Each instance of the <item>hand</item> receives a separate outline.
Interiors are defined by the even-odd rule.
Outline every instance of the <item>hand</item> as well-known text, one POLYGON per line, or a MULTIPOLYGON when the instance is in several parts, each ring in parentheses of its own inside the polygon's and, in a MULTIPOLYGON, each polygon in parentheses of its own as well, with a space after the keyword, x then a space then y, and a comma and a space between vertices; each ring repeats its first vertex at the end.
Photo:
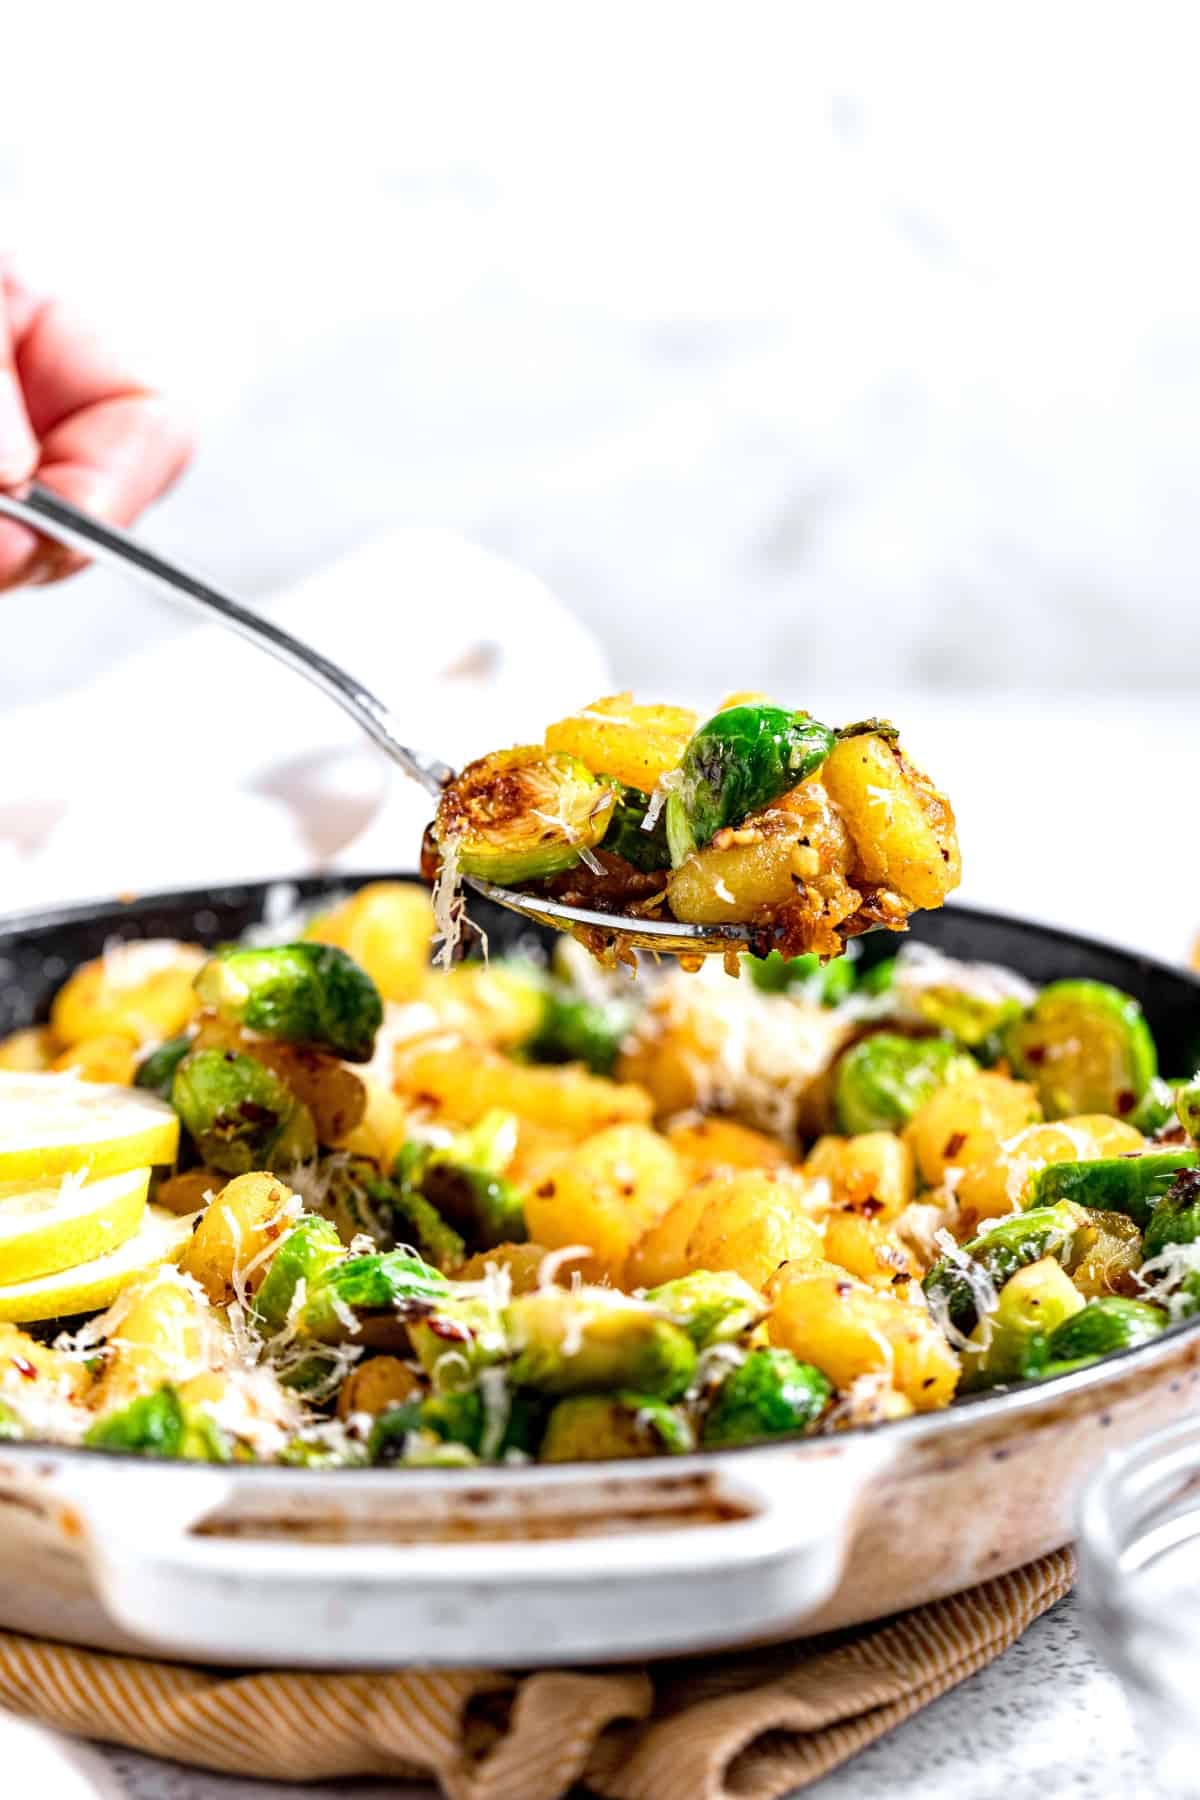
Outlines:
MULTIPOLYGON (((31 477, 112 523, 128 524, 171 485, 189 459, 190 443, 179 425, 167 416, 158 397, 134 381, 88 334, 69 319, 60 303, 32 294, 0 260, 0 486, 15 486, 31 477)), ((0 518, 0 589, 57 580, 81 567, 85 559, 9 520, 0 518)))

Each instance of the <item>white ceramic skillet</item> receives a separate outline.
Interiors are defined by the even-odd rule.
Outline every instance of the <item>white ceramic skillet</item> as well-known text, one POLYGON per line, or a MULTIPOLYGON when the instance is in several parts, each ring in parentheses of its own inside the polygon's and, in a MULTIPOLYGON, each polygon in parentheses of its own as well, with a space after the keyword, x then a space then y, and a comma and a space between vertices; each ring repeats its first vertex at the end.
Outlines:
MULTIPOLYGON (((1200 1376, 1200 1329, 1183 1325, 1144 1346, 1055 1381, 968 1400, 942 1412, 828 1438, 655 1461, 497 1469, 334 1472, 165 1464, 37 1445, 0 1445, 0 1625, 94 1646, 131 1648, 229 1665, 530 1664, 603 1661, 724 1647, 851 1624, 932 1599, 1017 1566, 1068 1541, 1076 1488, 1106 1451, 1195 1408, 1200 1376)), ((77 909, 11 922, 0 934, 0 1031, 36 1017, 68 969, 113 938, 170 935, 210 942, 231 937, 261 916, 268 889, 260 886, 77 909)), ((956 908, 916 919, 915 934, 955 955, 1007 964, 1038 982, 1075 975, 1111 981, 1142 999, 1169 1074, 1200 1062, 1200 984, 1181 972, 1054 930, 956 908)), ((496 947, 512 940, 512 914, 482 918, 496 947)), ((886 953, 889 943, 867 940, 868 958, 886 953)), ((328 884, 298 883, 307 898, 328 884)))

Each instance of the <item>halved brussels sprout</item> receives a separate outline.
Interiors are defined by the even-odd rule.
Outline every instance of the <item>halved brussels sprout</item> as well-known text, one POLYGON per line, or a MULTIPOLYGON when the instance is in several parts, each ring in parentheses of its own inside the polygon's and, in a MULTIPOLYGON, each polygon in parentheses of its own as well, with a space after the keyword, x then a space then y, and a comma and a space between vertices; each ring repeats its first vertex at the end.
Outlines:
POLYGON ((834 1098, 838 1130, 849 1136, 883 1130, 897 1131, 906 1126, 920 1107, 947 1082, 979 1071, 974 1059, 950 1040, 938 1038, 913 1038, 881 1031, 863 1039, 840 1057, 835 1071, 834 1098))
POLYGON ((83 1439, 86 1446, 153 1457, 227 1463, 232 1456, 228 1441, 204 1411, 184 1404, 176 1388, 167 1384, 96 1420, 83 1439))
POLYGON ((673 867, 679 867, 695 850, 706 845, 723 826, 734 825, 798 785, 821 764, 834 744, 834 733, 808 715, 767 704, 754 703, 737 706, 718 713, 694 735, 685 752, 676 783, 669 794, 663 811, 673 867))
POLYGON ((257 1325, 271 1333, 280 1330, 286 1322, 301 1281, 308 1288, 325 1270, 344 1258, 344 1250, 335 1226, 324 1218, 305 1218, 283 1239, 271 1260, 268 1271, 253 1300, 253 1314, 257 1325))
POLYGON ((512 1450, 530 1457, 536 1450, 546 1418, 547 1403, 539 1396, 510 1388, 507 1383, 500 1382, 485 1396, 479 1386, 436 1393, 420 1403, 420 1426, 447 1441, 461 1443, 487 1461, 501 1460, 512 1450))
POLYGON ((1154 1042, 1137 1000, 1106 983, 1089 980, 1064 980, 1045 987, 1025 1014, 1008 1026, 1003 1039, 1015 1073, 1036 1087, 1047 1119, 1102 1113, 1127 1120, 1133 1115, 1158 1070, 1154 1042))
POLYGON ((500 1243, 524 1241, 527 1234, 523 1202, 518 1191, 503 1177, 517 1147, 518 1121, 514 1114, 494 1109, 446 1146, 436 1148, 415 1142, 405 1145, 396 1160, 392 1174, 402 1196, 421 1196, 472 1250, 491 1248, 500 1243))
POLYGON ((962 1245, 958 1252, 935 1261, 923 1280, 923 1290, 930 1300, 945 1306, 950 1324, 959 1331, 970 1333, 976 1325, 987 1296, 994 1297, 1020 1268, 1048 1256, 1068 1264, 1086 1219, 1083 1210, 1067 1201, 1006 1218, 990 1230, 962 1245))
POLYGON ((1151 1137, 1166 1127, 1173 1127, 1180 1123, 1179 1095, 1189 1084, 1177 1079, 1169 1080, 1154 1076, 1129 1122, 1146 1136, 1151 1137))
POLYGON ((440 848, 454 844, 458 871, 505 886, 516 886, 564 872, 579 863, 583 851, 596 848, 604 838, 617 803, 617 793, 612 784, 598 780, 577 758, 533 746, 496 752, 469 764, 441 795, 433 831, 440 848))
POLYGON ((423 1318, 445 1299, 448 1292, 446 1280, 437 1270, 401 1250, 340 1260, 326 1267, 313 1281, 300 1314, 299 1326, 305 1334, 325 1343, 364 1342, 363 1328, 374 1318, 395 1322, 397 1336, 406 1338, 408 1318, 423 1318))
POLYGON ((798 785, 818 768, 834 746, 835 733, 809 715, 768 704, 743 704, 718 713, 697 731, 684 752, 679 780, 666 801, 666 827, 672 865, 677 867, 725 825, 733 825, 798 785))
POLYGON ((648 1290, 644 1298, 685 1330, 698 1350, 733 1339, 759 1322, 767 1311, 766 1304, 756 1289, 734 1272, 699 1270, 648 1290))
POLYGON ((1184 1149, 1165 1151, 1156 1150, 1091 1161, 1054 1163, 1036 1172, 1028 1187, 1028 1205, 1042 1206, 1068 1200, 1090 1208, 1124 1214, 1145 1230, 1161 1200, 1183 1170, 1200 1164, 1200 1152, 1184 1149))
POLYGON ((204 1004, 225 1019, 273 1039, 322 1047, 349 1061, 368 1061, 383 1017, 382 999, 373 980, 341 949, 313 941, 256 949, 228 948, 213 955, 196 977, 195 990, 204 1004))
POLYGON ((435 1206, 405 1178, 403 1150, 389 1179, 371 1158, 330 1156, 321 1168, 325 1181, 324 1214, 333 1221, 346 1245, 362 1233, 374 1239, 380 1250, 386 1251, 401 1246, 415 1250, 423 1261, 446 1273, 458 1266, 467 1254, 462 1237, 444 1220, 435 1206))
POLYGON ((804 1431, 816 1422, 832 1397, 832 1383, 814 1366, 799 1360, 788 1350, 761 1348, 751 1352, 740 1366, 732 1370, 721 1384, 703 1423, 702 1442, 707 1446, 724 1446, 751 1442, 773 1436, 804 1431))
POLYGON ((685 1414, 657 1397, 625 1390, 610 1394, 580 1394, 559 1401, 550 1413, 538 1458, 544 1462, 592 1461, 652 1456, 659 1454, 686 1454, 695 1448, 694 1432, 685 1414))
POLYGON ((651 796, 635 788, 620 785, 616 804, 601 847, 621 857, 639 871, 649 873, 670 868, 670 852, 667 840, 665 819, 661 808, 652 826, 647 828, 645 821, 651 805, 651 796))
POLYGON ((598 1286, 569 1291, 552 1286, 513 1299, 504 1317, 516 1358, 511 1371, 514 1382, 557 1395, 623 1386, 670 1400, 683 1395, 696 1369, 697 1353, 686 1332, 666 1318, 658 1308, 625 1293, 598 1286))
POLYGON ((1026 1379, 1040 1372, 1050 1359, 1049 1338, 1059 1325, 1084 1308, 1085 1298, 1054 1257, 1045 1257, 1015 1272, 1003 1287, 996 1307, 985 1324, 978 1325, 963 1353, 962 1390, 968 1392, 1007 1381, 1026 1379))
POLYGON ((794 993, 827 1007, 837 1006, 855 990, 858 946, 851 940, 842 954, 822 964, 820 957, 814 954, 785 957, 779 950, 772 950, 766 957, 743 956, 743 963, 756 987, 766 993, 794 993))
POLYGON ((1172 1244, 1190 1243, 1200 1239, 1200 1169, 1193 1167, 1180 1172, 1167 1192, 1155 1207, 1145 1228, 1143 1248, 1146 1260, 1151 1260, 1172 1244))
POLYGON ((172 1079, 170 1101, 196 1145, 204 1164, 231 1175, 294 1165, 314 1155, 316 1143, 311 1117, 282 1081, 254 1058, 232 1051, 208 1049, 191 1052, 180 1061, 172 1079))
POLYGON ((1148 1341, 1160 1334, 1167 1324, 1166 1313, 1149 1303, 1113 1296, 1092 1300, 1057 1327, 1049 1337, 1049 1363, 1077 1362, 1096 1359, 1148 1341))
POLYGON ((1190 1137, 1200 1141, 1200 1077, 1194 1077, 1190 1080, 1178 1084, 1173 1095, 1175 1112, 1179 1122, 1190 1137))

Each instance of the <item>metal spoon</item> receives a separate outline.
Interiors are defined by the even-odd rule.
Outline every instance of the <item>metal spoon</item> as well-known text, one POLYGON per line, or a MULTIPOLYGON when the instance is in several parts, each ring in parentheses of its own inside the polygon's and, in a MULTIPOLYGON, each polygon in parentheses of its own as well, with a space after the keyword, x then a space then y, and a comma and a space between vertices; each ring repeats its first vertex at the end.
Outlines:
MULTIPOLYGON (((311 682, 339 704, 406 774, 437 799, 456 772, 441 759, 402 744, 390 712, 366 687, 319 652, 205 582, 152 551, 132 535, 98 519, 36 482, 12 491, 0 491, 0 513, 87 556, 130 573, 155 590, 210 615, 311 682)), ((770 948, 770 929, 741 924, 697 925, 634 918, 572 907, 466 876, 469 886, 490 900, 561 932, 583 928, 594 946, 629 947, 691 957, 753 948, 760 955, 770 948)))

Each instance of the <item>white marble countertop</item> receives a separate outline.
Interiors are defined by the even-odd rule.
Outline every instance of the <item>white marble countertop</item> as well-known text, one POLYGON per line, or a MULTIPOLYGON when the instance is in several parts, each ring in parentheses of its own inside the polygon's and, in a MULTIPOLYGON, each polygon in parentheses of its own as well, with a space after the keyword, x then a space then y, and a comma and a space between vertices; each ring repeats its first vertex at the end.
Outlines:
MULTIPOLYGON (((1149 1760, 1137 1744, 1134 1728, 1117 1682, 1099 1663, 1083 1636, 1076 1605, 1070 1596, 1045 1614, 1006 1654, 806 1792, 816 1800, 968 1800, 1041 1800, 1047 1793, 1079 1800, 1111 1800, 1117 1795, 1160 1800, 1149 1760)), ((316 1800, 365 1800, 384 1791, 382 1784, 351 1782, 295 1787, 210 1776, 123 1753, 108 1753, 108 1763, 133 1800, 316 1800)), ((397 1800, 436 1800, 433 1788, 391 1785, 386 1791, 397 1800)))

